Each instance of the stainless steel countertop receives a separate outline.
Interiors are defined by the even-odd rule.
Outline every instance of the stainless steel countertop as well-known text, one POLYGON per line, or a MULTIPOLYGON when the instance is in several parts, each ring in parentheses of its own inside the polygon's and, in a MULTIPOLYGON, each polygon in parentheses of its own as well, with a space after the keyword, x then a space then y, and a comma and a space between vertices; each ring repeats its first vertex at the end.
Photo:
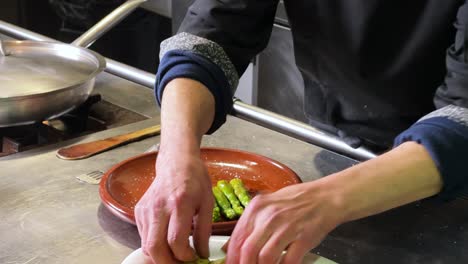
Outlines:
MULTIPOLYGON (((95 140, 140 129, 159 123, 158 111, 155 106, 152 91, 114 76, 104 74, 98 77, 96 91, 102 94, 104 99, 143 114, 152 118, 147 120, 19 154, 0 159, 0 235, 0 263, 18 264, 53 263, 97 263, 101 264, 120 263, 130 252, 139 247, 139 236, 135 227, 116 218, 102 206, 98 192, 98 186, 76 181, 75 176, 95 170, 105 171, 118 162, 141 153, 160 140, 158 136, 121 147, 84 160, 66 161, 56 158, 55 153, 58 148, 79 142, 95 140)), ((447 204, 439 204, 433 201, 419 202, 376 216, 345 224, 330 234, 314 252, 342 263, 467 263, 468 253, 464 249, 468 243, 468 220, 467 200, 458 200, 447 204)), ((212 135, 204 137, 203 145, 241 149, 261 154, 280 161, 295 170, 304 181, 310 181, 352 165, 354 161, 314 146, 234 117, 228 117, 227 123, 218 131, 212 135)))
MULTIPOLYGON (((140 154, 159 141, 159 137, 154 137, 119 148, 84 160, 74 161, 64 161, 55 157, 55 153, 58 148, 75 143, 99 139, 140 129, 159 123, 159 118, 152 91, 111 75, 103 74, 98 79, 95 91, 101 93, 104 99, 116 104, 146 115, 153 118, 141 122, 105 131, 88 136, 26 152, 0 159, 0 232, 2 239, 0 246, 0 263, 119 263, 134 249, 139 247, 139 238, 136 228, 117 219, 101 205, 97 186, 79 182, 74 177, 95 170, 105 171, 115 164, 129 157, 140 154)), ((285 163, 297 172, 306 181, 322 176, 312 159, 320 153, 321 149, 231 116, 226 125, 214 134, 204 138, 203 145, 241 149, 256 152, 273 158, 285 163)))

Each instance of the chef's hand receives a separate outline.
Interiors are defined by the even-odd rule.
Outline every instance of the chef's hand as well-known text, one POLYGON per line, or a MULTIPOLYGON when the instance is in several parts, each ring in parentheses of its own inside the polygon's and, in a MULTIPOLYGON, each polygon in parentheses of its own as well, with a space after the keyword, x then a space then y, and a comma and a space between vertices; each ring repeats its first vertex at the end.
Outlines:
POLYGON ((210 180, 199 153, 188 154, 175 150, 169 150, 158 155, 156 167, 158 175, 148 190, 135 207, 135 216, 142 243, 141 246, 143 251, 154 263, 163 264, 178 263, 178 261, 191 261, 195 259, 195 253, 188 243, 193 220, 194 228, 193 235, 196 252, 199 256, 207 258, 209 254, 208 242, 211 230, 213 201, 210 180))
POLYGON ((318 245, 327 234, 341 223, 340 209, 330 201, 325 199, 324 191, 317 187, 315 182, 289 186, 271 194, 256 196, 249 205, 235 227, 229 243, 227 259, 227 264, 240 263, 265 264, 278 263, 284 250, 288 249, 281 263, 293 264, 300 263, 307 252, 318 245))
POLYGON ((277 263, 283 250, 287 248, 287 252, 283 258, 281 263, 294 264, 300 263, 307 251, 317 246, 327 234, 340 224, 372 215, 437 194, 443 186, 442 178, 434 162, 425 147, 415 142, 406 142, 388 152, 370 160, 351 167, 345 170, 314 181, 288 187, 271 194, 255 197, 244 212, 233 233, 228 249, 227 263, 277 263))
POLYGON ((201 83, 190 79, 176 78, 167 84, 163 95, 161 109, 161 134, 160 149, 156 163, 157 177, 135 208, 135 216, 142 243, 143 252, 157 264, 167 264, 194 260, 195 256, 194 252, 189 246, 188 240, 193 222, 194 227, 193 234, 195 249, 200 257, 208 257, 209 253, 208 242, 211 230, 213 204, 214 202, 211 187, 211 183, 204 165, 200 157, 200 146, 202 137, 210 127, 214 119, 215 100, 210 91, 201 83))

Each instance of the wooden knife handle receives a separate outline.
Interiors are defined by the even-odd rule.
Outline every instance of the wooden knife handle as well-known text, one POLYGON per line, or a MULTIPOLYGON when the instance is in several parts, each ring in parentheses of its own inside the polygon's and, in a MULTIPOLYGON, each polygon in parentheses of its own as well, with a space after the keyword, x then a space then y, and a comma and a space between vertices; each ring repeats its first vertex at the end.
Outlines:
POLYGON ((65 148, 59 149, 57 153, 57 157, 62 159, 69 160, 85 159, 94 155, 114 148, 125 144, 146 138, 151 136, 158 135, 161 129, 160 125, 157 125, 130 133, 96 141, 80 144, 65 148))

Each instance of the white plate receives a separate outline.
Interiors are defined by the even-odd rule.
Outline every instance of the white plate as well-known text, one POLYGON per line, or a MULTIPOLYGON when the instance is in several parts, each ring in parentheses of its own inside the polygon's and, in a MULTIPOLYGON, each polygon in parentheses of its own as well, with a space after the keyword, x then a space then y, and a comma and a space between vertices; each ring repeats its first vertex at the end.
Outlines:
MULTIPOLYGON (((210 253, 211 255, 210 260, 214 260, 222 258, 226 255, 222 252, 221 248, 229 238, 228 236, 211 236, 209 241, 210 253)), ((335 262, 330 260, 311 253, 308 253, 303 260, 303 264, 338 264, 335 262)), ((142 250, 139 248, 130 254, 121 264, 145 264, 142 250)), ((191 236, 190 238, 190 243, 192 243, 191 236)))

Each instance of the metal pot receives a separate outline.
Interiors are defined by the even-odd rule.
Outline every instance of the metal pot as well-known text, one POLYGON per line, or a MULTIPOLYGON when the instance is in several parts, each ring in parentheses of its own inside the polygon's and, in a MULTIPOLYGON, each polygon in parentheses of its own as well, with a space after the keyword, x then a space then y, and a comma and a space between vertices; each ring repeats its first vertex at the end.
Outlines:
POLYGON ((105 59, 100 55, 86 48, 135 9, 147 0, 129 0, 112 12, 71 44, 33 41, 0 41, 0 127, 16 126, 35 123, 60 116, 72 110, 86 100, 93 90, 95 77, 105 69, 105 59))

